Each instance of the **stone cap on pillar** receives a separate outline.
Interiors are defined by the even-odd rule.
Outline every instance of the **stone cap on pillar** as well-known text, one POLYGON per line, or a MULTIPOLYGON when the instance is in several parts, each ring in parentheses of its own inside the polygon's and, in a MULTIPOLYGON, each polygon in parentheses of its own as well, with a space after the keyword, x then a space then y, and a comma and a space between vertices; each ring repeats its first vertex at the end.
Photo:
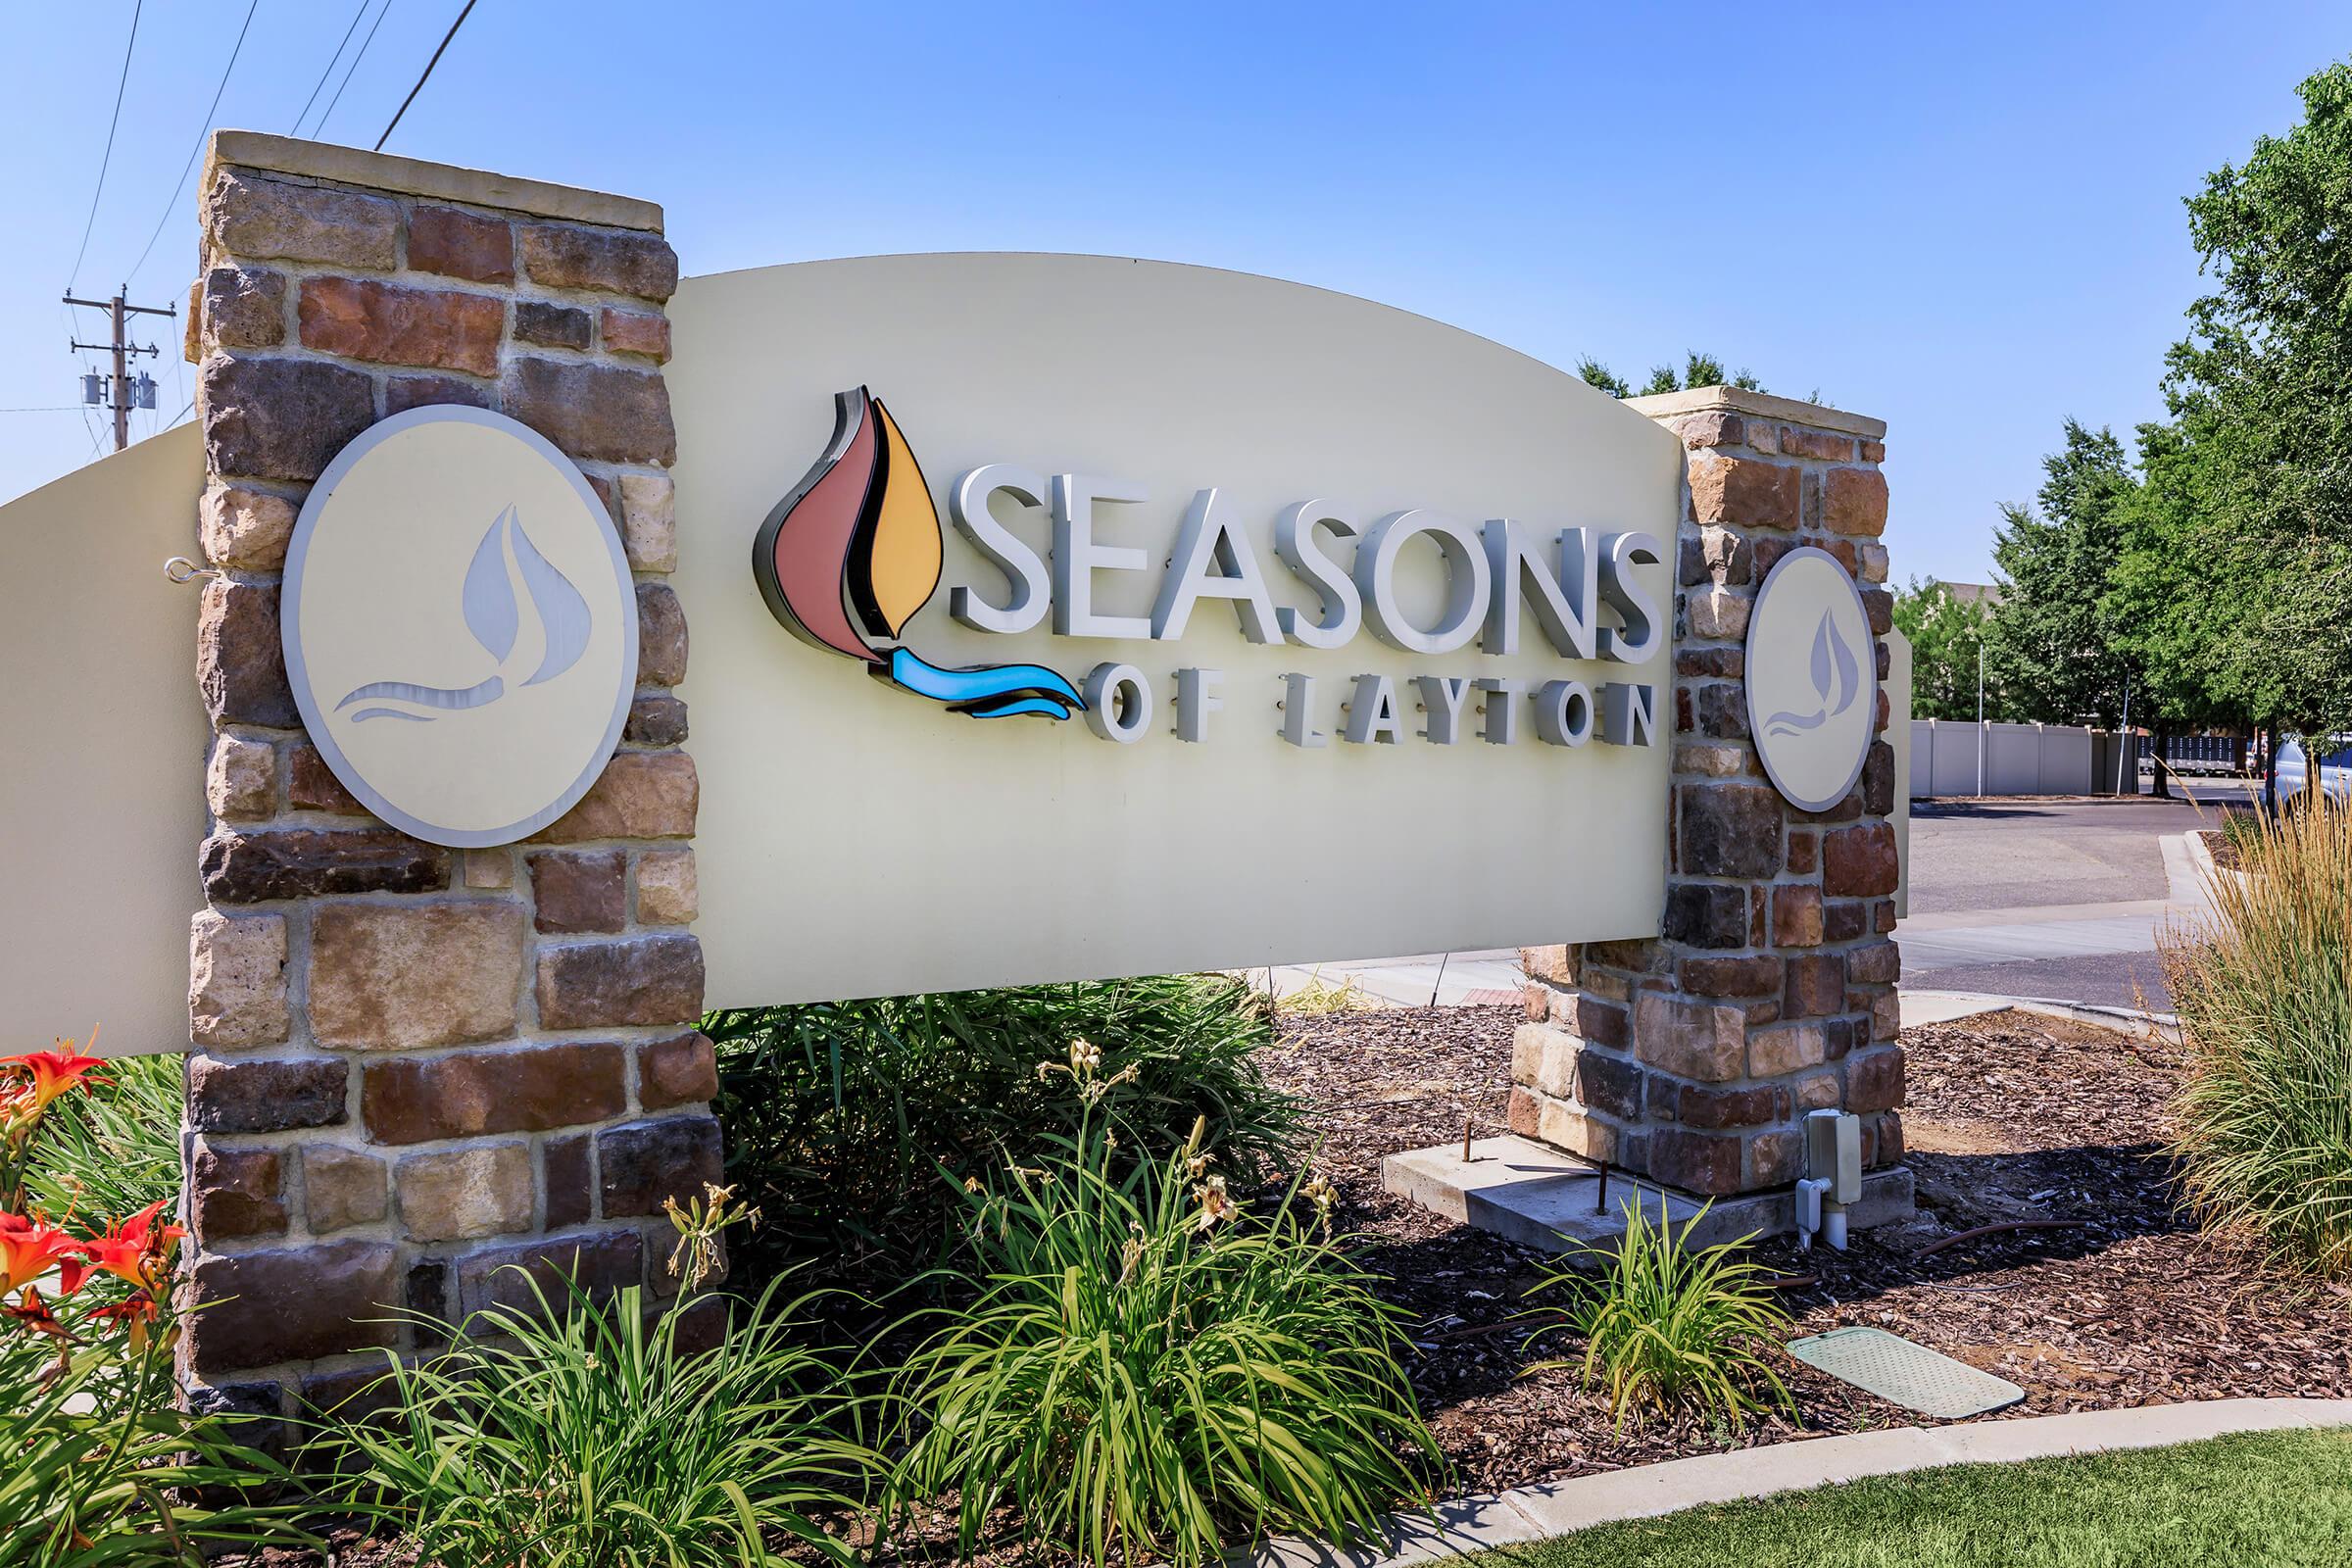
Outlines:
POLYGON ((220 129, 211 133, 201 190, 210 188, 216 169, 233 167, 531 215, 565 221, 659 233, 664 231, 662 206, 639 199, 304 139, 240 129, 220 129))
POLYGON ((1747 389, 1719 385, 1625 399, 1626 406, 1656 420, 1695 414, 1721 412, 1780 420, 1855 435, 1867 440, 1883 440, 1886 430, 1886 421, 1808 402, 1747 389))

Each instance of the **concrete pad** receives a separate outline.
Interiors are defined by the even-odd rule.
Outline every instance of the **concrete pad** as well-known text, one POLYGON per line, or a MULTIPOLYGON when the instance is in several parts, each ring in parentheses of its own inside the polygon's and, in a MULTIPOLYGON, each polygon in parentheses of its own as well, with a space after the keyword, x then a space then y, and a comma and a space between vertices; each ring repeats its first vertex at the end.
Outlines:
MULTIPOLYGON (((1661 1211, 1678 1229, 1698 1220, 1689 1239, 1693 1246, 1711 1246, 1754 1233, 1777 1235, 1794 1231, 1793 1196, 1785 1190, 1718 1200, 1699 1219, 1703 1200, 1611 1170, 1604 1202, 1597 1169, 1538 1142, 1510 1135, 1473 1141, 1466 1160, 1459 1143, 1401 1152, 1383 1159, 1385 1188, 1438 1214, 1535 1249, 1557 1252, 1613 1243, 1625 1230, 1628 1212, 1637 1200, 1653 1220, 1661 1211)), ((1861 1201, 1849 1208, 1849 1227, 1859 1230, 1905 1219, 1913 1212, 1913 1177, 1906 1167, 1866 1174, 1861 1201)))

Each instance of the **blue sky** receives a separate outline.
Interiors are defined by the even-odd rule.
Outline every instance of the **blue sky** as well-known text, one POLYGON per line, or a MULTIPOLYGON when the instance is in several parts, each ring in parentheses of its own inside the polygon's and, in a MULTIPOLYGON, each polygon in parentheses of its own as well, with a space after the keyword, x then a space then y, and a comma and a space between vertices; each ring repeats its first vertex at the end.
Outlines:
MULTIPOLYGON (((2352 48, 2352 20, 2340 5, 1566 6, 646 5, 482 0, 386 150, 659 199, 688 272, 900 250, 1028 249, 1131 254, 1259 271, 1360 294, 1461 325, 1566 368, 1590 352, 1629 376, 1701 347, 1784 391, 1886 418, 1895 573, 1984 578, 1999 503, 2029 497, 2064 416, 2125 428, 2160 413, 2160 360, 2199 283, 2180 203, 2212 169, 2296 118, 2295 82, 2352 48)), ((83 0, 12 17, 15 62, 6 107, 19 231, 0 262, 0 409, 71 404, 77 388, 61 306, 98 172, 130 0, 83 0)), ((132 298, 161 305, 181 297, 194 269, 193 181, 173 192, 246 11, 246 0, 146 0, 122 118, 76 292, 109 293, 163 222, 132 298)), ((286 132, 351 22, 360 0, 262 0, 215 122, 286 132)), ((323 139, 372 144, 464 0, 369 0, 357 71, 347 50, 310 115, 341 91, 323 139)), ((89 459, 98 420, 70 412, 0 413, 0 495, 26 490, 89 459)), ((170 420, 193 391, 170 323, 158 322, 160 409, 134 428, 170 420)))

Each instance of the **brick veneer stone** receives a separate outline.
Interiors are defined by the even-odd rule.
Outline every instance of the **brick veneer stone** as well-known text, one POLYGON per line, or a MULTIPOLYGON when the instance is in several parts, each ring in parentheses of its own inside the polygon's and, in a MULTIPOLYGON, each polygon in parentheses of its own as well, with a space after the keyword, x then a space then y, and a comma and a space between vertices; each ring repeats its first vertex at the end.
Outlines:
MULTIPOLYGON (((1897 874, 1891 747, 1876 739, 1855 789, 1829 810, 1807 813, 1788 805, 1766 779, 1746 725, 1743 642, 1755 594, 1775 561, 1800 543, 1825 548, 1855 574, 1876 635, 1889 629, 1881 423, 1811 405, 1720 388, 1631 402, 1680 435, 1687 452, 1686 511, 1677 544, 1675 735, 1667 900, 1658 940, 1523 949, 1527 1008, 1513 1048, 1512 1129, 1695 1193, 1716 1195, 1785 1186, 1802 1173, 1801 1118, 1808 1109, 1841 1107, 1862 1116, 1866 1165, 1900 1159, 1903 1078, 1891 931, 1897 874)), ((1882 679, 1889 659, 1883 641, 1875 651, 1882 679)))
POLYGON ((183 1354, 193 1401, 281 1414, 345 1396, 371 1349, 427 1350, 445 1336, 388 1318, 387 1307, 450 1315, 528 1296, 507 1265, 576 1269, 592 1289, 662 1285, 660 1200, 718 1175, 710 1042, 690 1031, 703 1004, 691 840, 700 791, 685 740, 686 616, 663 578, 674 569, 673 430, 662 373, 677 261, 646 204, 235 131, 217 139, 201 187, 203 249, 189 336, 208 464, 199 540, 213 567, 200 614, 196 681, 216 732, 205 780, 212 826, 195 853, 208 906, 191 927, 188 1209, 198 1237, 184 1291, 199 1305, 183 1354), (278 592, 288 540, 309 487, 337 450, 379 418, 431 403, 501 409, 554 439, 605 499, 634 573, 643 618, 643 682, 620 749, 589 794, 532 849, 452 852, 376 822, 332 775, 299 724, 279 649, 278 592))

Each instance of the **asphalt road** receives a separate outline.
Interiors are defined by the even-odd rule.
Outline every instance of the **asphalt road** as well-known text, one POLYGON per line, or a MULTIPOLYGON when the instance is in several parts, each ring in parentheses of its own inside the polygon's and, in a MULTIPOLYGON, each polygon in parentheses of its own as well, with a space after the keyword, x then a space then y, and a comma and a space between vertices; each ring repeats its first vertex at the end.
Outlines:
POLYGON ((1911 915, 2162 900, 2169 894, 2159 840, 2211 823, 2221 801, 2243 796, 2238 786, 2199 783, 2192 787, 2200 801, 2129 798, 2069 802, 2023 800, 1981 803, 1915 802, 1911 824, 1911 915))
POLYGON ((2219 805, 2246 797, 2243 784, 2180 780, 2188 799, 1915 803, 1911 834, 1910 915, 1896 933, 1904 946, 1903 982, 1911 988, 2059 1000, 2161 1011, 2172 1006, 2156 950, 2159 928, 2196 914, 2194 879, 2179 855, 2168 870, 2163 842, 2215 821, 2219 805))

